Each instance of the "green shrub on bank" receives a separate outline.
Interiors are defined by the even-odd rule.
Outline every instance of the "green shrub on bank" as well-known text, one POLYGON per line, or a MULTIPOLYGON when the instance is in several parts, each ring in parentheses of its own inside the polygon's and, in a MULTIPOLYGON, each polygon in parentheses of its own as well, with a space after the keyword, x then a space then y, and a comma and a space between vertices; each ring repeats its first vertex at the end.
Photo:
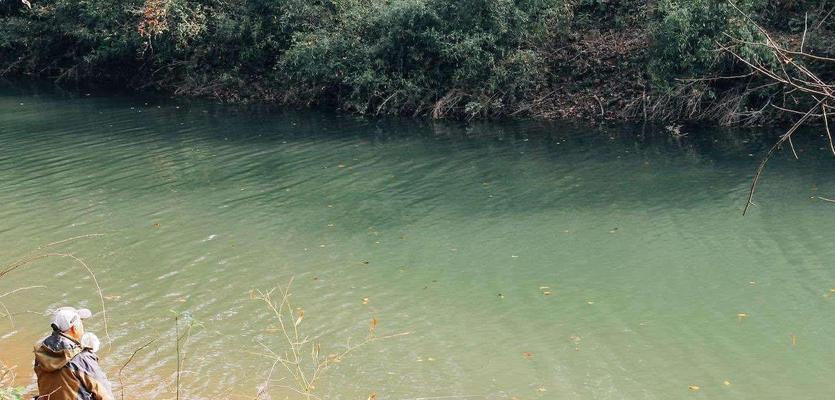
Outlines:
POLYGON ((107 0, 61 0, 38 2, 30 9, 23 5, 20 0, 1 0, 0 5, 0 71, 29 73, 51 76, 63 79, 87 79, 93 76, 101 78, 119 80, 129 79, 136 67, 135 50, 138 38, 131 32, 135 29, 129 22, 133 16, 133 11, 142 3, 137 1, 107 0))
MULTIPOLYGON (((717 73, 744 69, 737 60, 727 54, 719 54, 717 49, 724 45, 734 43, 734 39, 750 42, 762 41, 763 37, 754 25, 748 21, 746 15, 756 17, 768 2, 767 0, 744 0, 735 2, 733 6, 729 1, 703 0, 659 0, 658 5, 659 18, 654 28, 655 49, 651 72, 656 82, 660 84, 667 84, 677 77, 702 77, 717 73)), ((770 54, 764 47, 753 45, 742 45, 739 50, 745 59, 757 59, 770 63, 770 54)))
POLYGON ((544 85, 547 74, 540 54, 550 33, 566 28, 568 7, 563 0, 532 0, 528 1, 486 0, 449 1, 443 0, 400 0, 388 2, 373 1, 340 9, 334 24, 294 35, 293 42, 277 68, 279 79, 291 84, 286 90, 299 90, 301 95, 318 103, 330 103, 360 113, 392 112, 397 113, 441 113, 462 109, 469 115, 493 115, 513 106, 544 85))
MULTIPOLYGON (((726 0, 177 0, 33 0, 31 10, 18 0, 0 0, 0 75, 31 74, 78 81, 111 81, 139 88, 155 87, 181 94, 209 96, 232 100, 254 98, 308 106, 321 106, 372 115, 379 113, 473 118, 512 115, 576 115, 574 109, 585 107, 598 115, 610 109, 608 101, 622 108, 681 85, 677 79, 746 73, 748 67, 716 49, 735 40, 761 41, 761 33, 726 0), (550 112, 547 107, 565 107, 565 112, 550 112)), ((826 56, 835 53, 832 18, 823 18, 830 9, 824 0, 737 0, 735 6, 781 37, 799 34, 807 24, 814 27, 808 38, 808 47, 826 56)), ((745 58, 774 63, 763 47, 743 43, 736 48, 745 58)), ((743 83, 734 81, 708 84, 709 100, 743 83)), ((745 102, 757 103, 762 98, 755 96, 745 102)))

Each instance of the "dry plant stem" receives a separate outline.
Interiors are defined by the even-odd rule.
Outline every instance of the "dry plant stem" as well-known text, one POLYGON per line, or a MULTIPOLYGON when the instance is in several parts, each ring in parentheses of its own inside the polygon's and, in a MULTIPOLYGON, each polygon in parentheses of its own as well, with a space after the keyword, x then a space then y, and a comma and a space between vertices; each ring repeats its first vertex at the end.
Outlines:
POLYGON ((175 341, 177 360, 177 367, 175 379, 176 384, 175 391, 176 395, 176 399, 179 400, 180 374, 181 361, 180 352, 180 347, 179 324, 179 315, 175 319, 175 341))
POLYGON ((175 316, 175 343, 177 359, 177 366, 175 378, 175 387, 176 399, 179 400, 180 388, 180 380, 182 369, 185 364, 186 357, 185 355, 181 356, 182 350, 189 341, 193 325, 193 321, 189 321, 186 331, 181 336, 180 334, 179 325, 180 315, 175 316))
POLYGON ((124 390, 123 375, 123 371, 134 358, 138 352, 146 348, 156 341, 159 338, 155 338, 150 341, 135 350, 124 364, 120 368, 118 371, 118 377, 120 385, 121 399, 124 400, 124 390))
MULTIPOLYGON (((104 325, 105 335, 108 341, 108 346, 112 345, 112 340, 109 334, 109 329, 106 310, 103 293, 96 276, 92 269, 81 259, 70 253, 50 252, 25 256, 4 266, 0 272, 0 279, 12 272, 40 260, 52 257, 69 258, 84 268, 93 281, 102 307, 102 314, 104 325)), ((41 250, 68 243, 76 240, 88 238, 104 236, 103 234, 86 234, 77 236, 40 246, 35 250, 41 250)))
POLYGON ((6 318, 7 316, 10 322, 11 326, 11 327, 14 331, 15 325, 13 316, 9 309, 7 307, 3 302, 0 302, 0 307, 2 307, 4 311, 6 318))
POLYGON ((307 336, 303 336, 300 332, 300 327, 304 317, 304 312, 300 310, 294 314, 294 309, 290 299, 293 279, 289 279, 288 285, 265 292, 258 290, 253 293, 252 297, 265 303, 272 313, 279 326, 279 330, 287 350, 282 354, 277 354, 261 342, 261 345, 269 355, 273 362, 260 393, 267 392, 277 365, 282 365, 290 378, 292 378, 294 385, 276 385, 276 387, 284 388, 300 395, 307 399, 320 399, 313 393, 317 383, 329 367, 359 348, 374 341, 384 339, 407 335, 408 332, 378 337, 375 333, 377 320, 373 318, 367 337, 357 344, 351 345, 349 341, 344 350, 338 353, 322 357, 320 344, 307 336), (281 299, 277 301, 272 296, 277 289, 281 299))

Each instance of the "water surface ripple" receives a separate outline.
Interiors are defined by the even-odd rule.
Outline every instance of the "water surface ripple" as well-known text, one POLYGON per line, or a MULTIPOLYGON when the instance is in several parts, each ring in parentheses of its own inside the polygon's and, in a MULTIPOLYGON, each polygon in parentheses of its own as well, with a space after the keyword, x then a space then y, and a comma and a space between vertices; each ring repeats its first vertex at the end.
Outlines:
MULTIPOLYGON (((112 378, 134 350, 154 337, 161 337, 150 349, 139 353, 125 372, 126 398, 171 398, 176 367, 173 316, 185 311, 199 322, 186 347, 181 396, 190 399, 252 398, 270 365, 258 343, 278 348, 280 341, 264 307, 248 295, 252 289, 269 289, 295 276, 295 304, 304 308, 306 332, 322 341, 325 354, 340 350, 348 337, 360 341, 374 317, 381 333, 414 332, 408 336, 371 345, 330 369, 318 389, 329 399, 367 398, 373 391, 381 399, 472 395, 487 399, 672 399, 690 396, 721 399, 825 398, 835 391, 832 298, 833 218, 835 207, 813 196, 835 197, 834 165, 814 131, 799 143, 800 161, 779 155, 768 168, 750 216, 740 215, 756 158, 768 144, 750 131, 692 129, 688 137, 677 139, 643 126, 590 127, 575 124, 530 122, 462 124, 395 120, 372 121, 310 112, 287 112, 150 98, 97 95, 89 96, 4 88, 0 92, 0 252, 4 261, 21 256, 39 245, 86 233, 103 233, 103 237, 75 242, 66 248, 93 266, 106 297, 113 346, 102 351, 103 364, 112 378)), ((47 285, 2 299, 16 317, 0 324, 0 359, 19 366, 21 384, 29 384, 30 345, 47 332, 45 311, 68 302, 98 311, 88 328, 103 335, 101 307, 87 275, 63 259, 47 259, 0 280, 0 293, 32 285, 47 285)))

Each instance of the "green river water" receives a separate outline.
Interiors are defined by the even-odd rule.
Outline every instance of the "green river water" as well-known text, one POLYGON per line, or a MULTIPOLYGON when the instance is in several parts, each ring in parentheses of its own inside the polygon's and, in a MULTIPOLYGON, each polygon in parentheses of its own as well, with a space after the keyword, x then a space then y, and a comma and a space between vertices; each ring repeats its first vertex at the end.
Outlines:
MULTIPOLYGON (((676 139, 663 131, 633 126, 589 127, 581 124, 525 122, 463 124, 405 120, 370 121, 346 116, 147 98, 3 87, 0 91, 0 261, 11 261, 46 243, 84 234, 105 235, 57 246, 84 259, 95 272, 104 294, 112 345, 101 350, 102 364, 119 390, 117 371, 136 349, 157 336, 161 339, 138 353, 123 373, 127 399, 173 398, 176 363, 174 314, 186 313, 199 323, 182 350, 181 399, 252 399, 271 365, 261 344, 280 350, 280 338, 264 305, 250 298, 252 289, 270 289, 294 277, 293 300, 306 313, 301 327, 330 354, 362 339, 372 318, 377 318, 379 335, 408 331, 410 335, 372 343, 331 368, 316 389, 324 399, 362 399, 467 398, 496 399, 750 399, 827 398, 835 391, 835 300, 828 297, 835 284, 834 205, 815 196, 835 198, 835 162, 816 130, 796 142, 800 161, 781 152, 768 167, 749 216, 740 215, 754 167, 769 144, 751 131, 684 128, 690 135, 676 139)), ((18 365, 18 383, 31 385, 31 345, 49 331, 47 311, 63 304, 88 306, 97 314, 86 325, 105 340, 102 308, 90 277, 68 259, 49 258, 0 278, 0 292, 41 285, 0 298, 15 318, 0 320, 0 360, 18 365)), ((292 395, 274 387, 273 399, 292 395)))

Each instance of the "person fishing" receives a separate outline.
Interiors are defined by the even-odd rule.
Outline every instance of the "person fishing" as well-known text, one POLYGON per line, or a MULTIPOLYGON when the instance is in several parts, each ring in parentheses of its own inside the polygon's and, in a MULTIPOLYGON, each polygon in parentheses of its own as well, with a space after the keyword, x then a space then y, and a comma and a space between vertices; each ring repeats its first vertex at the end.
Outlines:
POLYGON ((89 309, 76 309, 72 307, 61 307, 54 312, 51 325, 53 330, 51 334, 36 344, 34 350, 35 355, 34 370, 37 377, 39 400, 113 400, 111 385, 98 363, 98 358, 95 352, 98 348, 98 339, 93 335, 85 335, 82 320, 92 316, 89 309))

